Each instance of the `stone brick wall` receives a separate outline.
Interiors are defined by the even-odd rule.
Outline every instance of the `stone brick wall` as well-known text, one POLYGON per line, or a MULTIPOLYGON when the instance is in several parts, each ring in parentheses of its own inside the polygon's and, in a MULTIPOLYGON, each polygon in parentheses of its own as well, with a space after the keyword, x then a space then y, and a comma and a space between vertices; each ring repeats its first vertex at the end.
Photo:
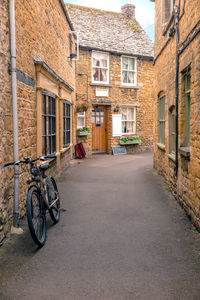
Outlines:
MULTIPOLYGON (((92 51, 82 50, 80 52, 80 57, 76 67, 76 73, 88 74, 88 99, 90 103, 95 99, 101 102, 108 100, 113 101, 112 105, 108 105, 108 153, 112 153, 112 146, 119 146, 119 141, 120 137, 112 137, 112 114, 114 114, 113 109, 118 105, 120 106, 119 113, 121 113, 121 105, 124 104, 134 104, 138 105, 136 116, 136 135, 139 135, 142 141, 142 145, 135 145, 127 146, 128 152, 142 151, 152 149, 153 145, 153 66, 152 61, 141 59, 137 59, 137 88, 128 88, 121 85, 121 56, 113 55, 109 54, 110 66, 110 83, 108 87, 109 93, 109 97, 96 97, 96 89, 99 85, 92 84, 92 78, 91 59, 92 51)), ((76 75, 76 90, 77 94, 76 101, 77 105, 80 101, 81 97, 87 98, 87 80, 86 76, 80 76, 76 75)), ((76 138, 78 142, 82 141, 88 153, 91 153, 92 149, 92 133, 89 136, 76 138)), ((86 112, 86 126, 89 126, 92 130, 92 112, 91 114, 92 107, 86 112)), ((76 127, 76 118, 74 124, 76 127)))
MULTIPOLYGON (((17 65, 18 79, 17 83, 19 138, 19 155, 21 160, 24 157, 35 157, 42 154, 38 152, 38 143, 42 143, 38 139, 38 96, 42 90, 42 80, 40 80, 40 89, 38 89, 38 82, 39 74, 34 63, 34 57, 38 58, 46 64, 51 70, 71 87, 75 89, 75 63, 69 60, 69 32, 71 29, 61 6, 58 0, 51 0, 45 1, 35 0, 31 1, 19 0, 15 0, 16 18, 16 35, 17 65)), ((3 103, 0 107, 2 116, 6 115, 5 123, 1 117, 1 124, 0 129, 5 137, 1 139, 0 144, 1 163, 0 168, 0 172, 2 172, 2 163, 13 160, 12 112, 10 96, 10 78, 7 73, 8 64, 9 60, 8 13, 7 1, 1 1, 1 15, 4 18, 0 20, 1 24, 0 29, 4 37, 0 42, 1 47, 0 58, 3 63, 4 68, 0 70, 0 85, 4 87, 0 91, 4 95, 0 99, 3 103), (5 150, 5 144, 8 146, 5 150), (6 127, 7 132, 3 129, 6 127)), ((0 241, 8 230, 12 220, 13 192, 13 186, 8 182, 13 173, 12 168, 7 168, 4 172, 5 176, 4 181, 4 190, 0 189, 0 217, 3 212, 4 234, 0 237, 0 241)), ((57 101, 64 99, 62 95, 64 89, 68 99, 72 104, 74 100, 74 92, 45 70, 46 74, 46 79, 44 88, 50 92, 55 91, 57 101)), ((50 173, 55 175, 59 173, 61 169, 69 163, 69 160, 72 156, 72 138, 71 140, 71 146, 66 149, 58 148, 56 163, 53 163, 50 173)), ((26 184, 28 173, 20 169, 20 216, 25 215, 26 184)), ((62 140, 61 135, 58 139, 62 140)))
MULTIPOLYGON (((160 51, 167 41, 169 36, 169 29, 173 26, 173 22, 163 27, 161 23, 161 1, 155 1, 156 5, 155 24, 156 24, 155 37, 155 103, 154 101, 155 113, 154 158, 154 164, 159 173, 163 175, 166 181, 170 186, 173 192, 184 207, 194 223, 200 229, 200 192, 199 188, 200 184, 200 130, 199 132, 200 124, 200 69, 200 34, 198 34, 180 55, 179 90, 179 147, 182 147, 182 134, 184 130, 184 126, 182 108, 184 102, 183 95, 183 90, 182 73, 189 65, 191 68, 191 90, 190 95, 191 99, 190 126, 190 158, 189 160, 179 152, 178 159, 179 170, 178 171, 178 176, 175 176, 174 169, 174 161, 173 157, 169 156, 169 108, 175 104, 175 86, 176 64, 176 34, 169 40, 167 45, 161 53, 160 51), (158 95, 162 90, 165 95, 165 148, 160 148, 158 144, 158 120, 157 103, 158 95)), ((180 22, 180 49, 191 30, 195 25, 199 26, 198 22, 200 18, 200 9, 198 0, 186 1, 185 10, 180 22)), ((180 13, 182 13, 184 1, 181 1, 180 13)), ((196 31, 194 30, 189 37, 196 31)))

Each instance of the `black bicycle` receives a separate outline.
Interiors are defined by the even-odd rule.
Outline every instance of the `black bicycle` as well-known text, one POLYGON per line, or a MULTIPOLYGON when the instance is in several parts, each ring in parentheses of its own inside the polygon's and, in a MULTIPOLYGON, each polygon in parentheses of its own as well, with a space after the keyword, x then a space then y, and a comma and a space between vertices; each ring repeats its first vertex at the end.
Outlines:
POLYGON ((46 211, 48 210, 51 218, 54 223, 58 223, 60 218, 60 198, 56 182, 54 178, 45 174, 45 172, 49 167, 49 163, 42 164, 38 168, 36 163, 38 160, 43 161, 55 158, 57 157, 53 155, 49 155, 47 156, 42 156, 32 160, 28 157, 16 162, 10 162, 5 164, 4 167, 7 167, 13 165, 19 165, 21 164, 30 165, 30 172, 32 176, 30 180, 27 181, 28 186, 28 190, 26 203, 27 213, 27 219, 31 235, 34 242, 40 247, 44 245, 46 241, 46 234, 47 230, 46 221, 46 211))

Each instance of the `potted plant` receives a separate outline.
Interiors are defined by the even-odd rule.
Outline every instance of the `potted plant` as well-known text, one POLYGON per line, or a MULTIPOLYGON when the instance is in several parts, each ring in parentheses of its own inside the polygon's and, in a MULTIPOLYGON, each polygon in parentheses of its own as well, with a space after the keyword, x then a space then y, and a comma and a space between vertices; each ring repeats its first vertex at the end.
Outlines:
POLYGON ((122 145, 129 145, 136 144, 140 144, 142 143, 140 138, 139 137, 139 136, 130 135, 127 135, 123 136, 121 139, 120 137, 119 144, 122 145))
POLYGON ((76 112, 82 112, 87 111, 90 106, 88 100, 83 98, 81 98, 82 102, 77 105, 76 108, 76 112))
POLYGON ((90 133, 90 128, 86 126, 86 127, 81 128, 77 129, 77 136, 88 136, 90 133))

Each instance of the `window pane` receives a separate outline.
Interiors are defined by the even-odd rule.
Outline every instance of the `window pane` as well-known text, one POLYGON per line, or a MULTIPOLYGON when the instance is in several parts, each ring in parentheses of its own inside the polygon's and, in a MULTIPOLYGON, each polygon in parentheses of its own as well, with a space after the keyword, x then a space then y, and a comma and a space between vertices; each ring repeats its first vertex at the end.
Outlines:
POLYGON ((129 65, 128 69, 133 71, 134 69, 135 71, 135 59, 131 58, 129 58, 129 65))
POLYGON ((134 84, 134 72, 129 71, 128 74, 128 83, 133 84, 134 84))
POLYGON ((128 118, 128 113, 127 108, 122 108, 122 120, 127 120, 128 118))
POLYGON ((83 127, 84 127, 84 118, 82 118, 78 117, 77 124, 78 128, 83 127))
POLYGON ((122 57, 122 69, 124 70, 128 70, 128 58, 124 57, 122 57))
POLYGON ((106 67, 107 69, 107 60, 103 59, 100 61, 100 65, 103 67, 106 67))
POLYGON ((128 120, 134 120, 134 112, 133 108, 128 108, 128 120))
POLYGON ((95 81, 100 81, 100 69, 95 68, 94 70, 93 68, 93 77, 95 81))
POLYGON ((124 83, 128 83, 128 74, 127 76, 128 72, 127 71, 123 71, 122 74, 122 82, 124 83))

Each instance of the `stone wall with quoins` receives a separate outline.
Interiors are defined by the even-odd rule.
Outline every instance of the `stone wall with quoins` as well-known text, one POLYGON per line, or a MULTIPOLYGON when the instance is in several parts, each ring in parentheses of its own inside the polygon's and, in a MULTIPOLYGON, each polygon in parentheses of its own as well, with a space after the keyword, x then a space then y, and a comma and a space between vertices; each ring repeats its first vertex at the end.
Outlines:
MULTIPOLYGON (((137 105, 136 120, 137 121, 136 128, 136 135, 139 135, 142 141, 142 145, 136 145, 126 146, 128 152, 138 152, 153 149, 153 64, 152 60, 137 59, 137 88, 132 88, 122 87, 121 80, 121 56, 119 55, 109 54, 110 68, 110 81, 108 86, 92 84, 92 68, 91 63, 92 51, 81 49, 80 54, 79 61, 77 61, 76 72, 76 104, 80 103, 82 97, 87 99, 87 83, 86 76, 79 76, 80 73, 88 75, 88 100, 90 104, 95 100, 100 103, 105 103, 110 101, 111 105, 108 105, 108 147, 107 152, 112 154, 112 146, 119 146, 119 141, 120 137, 112 137, 112 115, 116 113, 113 112, 114 107, 119 106, 119 110, 116 114, 121 113, 121 104, 133 104, 137 105), (109 97, 96 97, 96 87, 103 87, 108 89, 109 93, 109 97)), ((86 137, 77 137, 77 142, 83 142, 85 148, 89 155, 92 151, 92 133, 86 137)), ((92 104, 86 114, 86 124, 92 131, 92 104)), ((76 113, 75 116, 74 125, 77 126, 76 123, 76 113)))
MULTIPOLYGON (((175 100, 176 53, 176 33, 169 39, 169 31, 173 26, 173 19, 166 26, 162 26, 161 21, 161 1, 155 1, 156 7, 155 22, 156 26, 155 35, 155 100, 154 104, 155 110, 154 160, 154 164, 159 173, 163 176, 177 198, 181 203, 192 220, 200 230, 200 35, 199 31, 200 25, 200 8, 198 0, 190 1, 186 0, 185 5, 184 13, 181 18, 180 23, 180 45, 179 49, 181 52, 180 56, 179 83, 179 133, 178 172, 177 177, 174 171, 175 162, 174 157, 170 155, 169 144, 169 108, 176 105, 175 100), (187 153, 183 151, 183 136, 185 128, 184 121, 184 104, 185 99, 183 93, 183 74, 188 69, 191 75, 190 102, 190 146, 187 153), (158 108, 157 103, 159 92, 163 92, 165 96, 165 147, 161 147, 158 143, 158 108), (167 41, 169 42, 162 52, 161 50, 167 41)), ((180 14, 182 14, 183 10, 184 1, 181 1, 180 14)))
MULTIPOLYGON (((75 63, 68 58, 70 54, 69 41, 69 33, 72 29, 70 26, 63 8, 58 0, 51 0, 45 1, 35 0, 31 1, 21 0, 15 0, 16 28, 17 76, 18 116, 19 132, 19 158, 30 157, 34 158, 42 154, 42 91, 45 90, 56 96, 56 152, 57 158, 51 162, 51 167, 49 173, 55 175, 59 173, 61 169, 67 165, 72 156, 73 133, 72 133, 69 147, 65 148, 63 145, 62 100, 68 100, 71 105, 71 116, 73 116, 73 109, 75 81, 75 63)), ((13 160, 13 156, 12 113, 10 95, 10 78, 7 73, 9 60, 8 25, 8 12, 7 1, 2 0, 4 7, 0 6, 4 24, 0 28, 7 43, 3 43, 1 38, 0 45, 4 44, 3 54, 0 52, 0 58, 4 63, 4 69, 0 68, 0 81, 1 87, 3 82, 3 90, 0 88, 0 93, 4 93, 3 100, 3 106, 1 105, 2 114, 6 116, 5 124, 1 124, 0 131, 5 126, 7 131, 3 131, 6 140, 1 139, 0 146, 1 159, 4 163, 13 160), (6 150, 2 143, 7 145, 6 150)), ((13 168, 7 168, 4 172, 5 176, 3 184, 5 190, 0 189, 0 229, 1 227, 1 215, 3 214, 3 220, 4 234, 0 236, 0 241, 8 231, 12 221, 13 193, 12 179, 10 184, 9 179, 13 174, 13 168)), ((20 216, 25 215, 25 207, 28 173, 20 168, 20 216)), ((2 171, 2 162, 1 160, 0 171, 2 171)))

